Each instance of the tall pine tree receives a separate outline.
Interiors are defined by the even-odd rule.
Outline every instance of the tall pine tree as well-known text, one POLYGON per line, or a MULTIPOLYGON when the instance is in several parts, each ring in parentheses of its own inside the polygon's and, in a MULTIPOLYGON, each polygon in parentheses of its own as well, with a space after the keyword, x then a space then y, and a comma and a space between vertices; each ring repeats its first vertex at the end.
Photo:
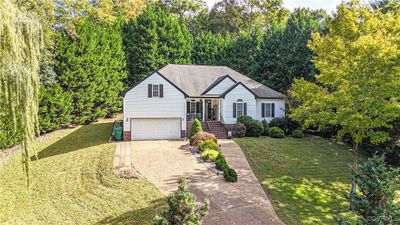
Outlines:
POLYGON ((217 65, 221 61, 220 56, 221 58, 222 52, 226 46, 226 39, 219 34, 215 35, 209 32, 210 33, 203 33, 194 37, 194 41, 192 53, 192 63, 196 64, 211 65, 217 65))
POLYGON ((289 18, 286 27, 276 26, 271 29, 265 36, 262 42, 259 50, 254 58, 251 68, 251 74, 252 78, 279 91, 286 93, 292 83, 294 78, 304 78, 309 81, 313 81, 316 73, 315 67, 311 61, 313 54, 311 50, 306 46, 313 32, 317 32, 324 33, 326 29, 326 24, 328 17, 325 11, 313 11, 309 9, 299 9, 295 10, 289 18))
POLYGON ((129 73, 127 79, 127 83, 131 85, 147 76, 152 71, 168 63, 178 63, 187 64, 191 62, 191 52, 193 45, 193 39, 190 33, 184 24, 180 24, 178 19, 174 15, 169 15, 159 6, 149 4, 136 21, 131 21, 126 24, 124 31, 124 42, 127 59, 127 68, 129 73))
POLYGON ((84 123, 92 121, 99 117, 104 117, 121 109, 122 103, 119 94, 123 89, 123 85, 122 80, 126 77, 125 66, 125 59, 122 47, 122 37, 120 25, 112 25, 96 24, 87 19, 79 22, 76 27, 77 37, 64 33, 59 41, 58 50, 59 54, 57 58, 59 62, 57 67, 58 79, 63 90, 70 93, 72 98, 74 122, 79 123, 84 123))

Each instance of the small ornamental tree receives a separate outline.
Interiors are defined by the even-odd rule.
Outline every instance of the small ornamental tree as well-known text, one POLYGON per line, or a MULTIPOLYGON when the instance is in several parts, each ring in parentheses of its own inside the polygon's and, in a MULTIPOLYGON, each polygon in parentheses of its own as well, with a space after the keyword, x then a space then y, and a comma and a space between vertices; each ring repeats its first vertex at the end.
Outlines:
POLYGON ((195 119, 192 125, 190 132, 190 138, 191 138, 198 132, 203 132, 203 130, 201 122, 196 118, 195 119))
POLYGON ((166 200, 169 208, 161 213, 161 215, 156 216, 153 220, 153 224, 156 225, 200 225, 203 217, 208 214, 209 206, 209 202, 207 198, 204 203, 200 208, 196 208, 196 199, 195 195, 189 192, 187 185, 187 181, 183 179, 178 180, 179 185, 178 190, 167 197, 166 200))
POLYGON ((354 212, 359 216, 360 224, 378 225, 379 224, 397 224, 400 220, 400 204, 395 203, 396 197, 396 190, 400 189, 400 173, 399 169, 389 170, 386 166, 384 158, 375 156, 360 166, 359 171, 352 170, 354 179, 356 180, 359 189, 355 194, 351 196, 351 201, 354 208, 354 212))
MULTIPOLYGON (((399 65, 400 49, 398 44, 400 28, 400 16, 384 15, 378 11, 373 11, 369 8, 357 3, 353 3, 339 5, 336 17, 329 23, 329 35, 323 36, 313 34, 313 39, 308 45, 317 55, 313 57, 313 61, 320 73, 316 78, 317 83, 312 83, 302 79, 296 80, 290 91, 290 93, 297 105, 291 112, 290 118, 303 123, 305 127, 317 126, 321 130, 328 126, 335 126, 340 127, 338 136, 350 135, 353 141, 353 169, 357 171, 359 146, 363 140, 368 139, 374 144, 380 143, 388 140, 390 135, 381 128, 392 128, 391 122, 400 117, 399 97, 400 93, 399 65)), ((356 189, 356 182, 353 178, 352 187, 352 194, 356 189)))

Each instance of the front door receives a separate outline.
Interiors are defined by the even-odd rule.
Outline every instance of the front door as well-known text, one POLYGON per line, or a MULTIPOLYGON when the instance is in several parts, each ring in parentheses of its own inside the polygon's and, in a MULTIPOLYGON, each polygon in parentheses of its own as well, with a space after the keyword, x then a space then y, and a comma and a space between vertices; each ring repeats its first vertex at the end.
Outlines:
POLYGON ((216 112, 215 105, 214 105, 212 100, 205 100, 206 110, 206 120, 216 120, 216 112))

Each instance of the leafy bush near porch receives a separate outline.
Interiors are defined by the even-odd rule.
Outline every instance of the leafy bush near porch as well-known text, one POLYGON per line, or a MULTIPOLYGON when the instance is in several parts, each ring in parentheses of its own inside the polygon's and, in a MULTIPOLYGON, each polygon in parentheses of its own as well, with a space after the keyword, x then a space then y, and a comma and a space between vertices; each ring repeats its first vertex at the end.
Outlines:
POLYGON ((228 168, 224 170, 223 175, 225 180, 229 182, 236 182, 237 180, 237 174, 235 170, 231 168, 228 168))
POLYGON ((239 116, 237 119, 237 124, 241 124, 240 123, 244 124, 246 128, 245 135, 246 136, 253 136, 257 137, 261 135, 264 131, 264 128, 261 122, 257 120, 254 120, 252 117, 248 116, 239 116))
POLYGON ((245 125, 242 123, 237 123, 235 129, 235 133, 237 137, 244 137, 246 133, 246 129, 247 129, 245 125))
POLYGON ((214 162, 215 162, 217 157, 218 157, 219 153, 218 151, 214 150, 206 150, 202 152, 201 157, 204 160, 208 160, 214 162))
POLYGON ((213 134, 206 132, 198 132, 191 138, 190 143, 193 146, 198 146, 199 143, 206 140, 211 140, 215 142, 217 145, 217 139, 214 134, 213 134))
POLYGON ((296 130, 292 131, 292 132, 291 136, 295 138, 303 138, 304 137, 304 133, 300 130, 296 130))
POLYGON ((218 146, 213 140, 209 139, 209 140, 202 141, 198 144, 198 148, 201 152, 207 150, 211 150, 218 151, 218 146))
POLYGON ((276 138, 281 138, 285 137, 285 133, 284 132, 281 128, 277 127, 271 127, 269 130, 269 136, 276 138))
POLYGON ((203 132, 203 130, 201 122, 196 118, 195 119, 191 128, 190 133, 190 138, 192 138, 195 134, 199 132, 203 132))

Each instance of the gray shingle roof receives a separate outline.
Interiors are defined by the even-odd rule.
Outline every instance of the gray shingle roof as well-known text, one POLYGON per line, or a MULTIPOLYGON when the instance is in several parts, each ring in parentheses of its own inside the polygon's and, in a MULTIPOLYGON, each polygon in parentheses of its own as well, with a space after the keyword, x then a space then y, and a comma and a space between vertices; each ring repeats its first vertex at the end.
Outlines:
POLYGON ((189 65, 169 64, 158 70, 159 73, 184 92, 191 97, 200 97, 207 88, 222 77, 228 75, 237 82, 240 82, 248 88, 260 98, 287 98, 286 96, 260 83, 255 81, 244 75, 228 67, 224 66, 189 65))

